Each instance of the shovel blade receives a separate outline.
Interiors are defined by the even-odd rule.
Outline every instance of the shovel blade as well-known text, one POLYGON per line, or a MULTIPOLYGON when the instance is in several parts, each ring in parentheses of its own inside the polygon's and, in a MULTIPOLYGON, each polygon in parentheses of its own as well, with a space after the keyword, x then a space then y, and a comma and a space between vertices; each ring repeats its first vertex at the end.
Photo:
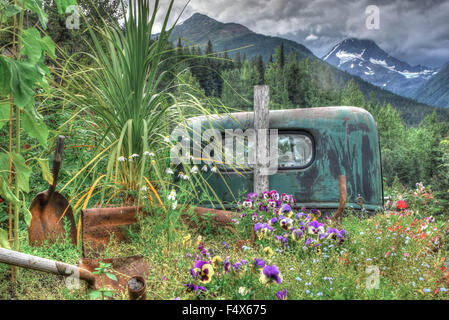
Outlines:
POLYGON ((70 226, 68 237, 73 244, 76 244, 76 227, 72 210, 68 201, 59 192, 54 192, 49 196, 48 190, 38 194, 33 201, 29 209, 32 215, 30 227, 28 228, 29 242, 30 246, 41 246, 46 239, 49 243, 56 241, 55 240, 59 237, 65 238, 66 233, 64 229, 64 224, 68 219, 70 226))

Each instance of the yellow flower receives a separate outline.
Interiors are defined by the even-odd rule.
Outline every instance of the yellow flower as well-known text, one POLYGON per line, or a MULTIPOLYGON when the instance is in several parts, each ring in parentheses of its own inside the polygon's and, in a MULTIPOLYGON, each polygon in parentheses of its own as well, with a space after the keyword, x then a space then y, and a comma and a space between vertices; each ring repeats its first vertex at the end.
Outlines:
POLYGON ((214 270, 211 264, 205 264, 200 268, 194 268, 193 270, 195 274, 198 274, 198 279, 201 283, 205 284, 209 283, 212 279, 212 277, 214 274, 214 270))
POLYGON ((184 246, 189 245, 190 245, 191 241, 190 242, 191 236, 189 233, 188 235, 183 238, 183 244, 184 246))
POLYGON ((199 235, 195 244, 197 246, 199 246, 202 241, 202 237, 203 236, 199 235))
POLYGON ((213 256, 212 263, 213 267, 216 268, 223 262, 222 258, 219 256, 215 256, 214 258, 213 256))
POLYGON ((312 218, 312 221, 314 221, 318 219, 321 215, 321 211, 320 210, 316 210, 317 212, 317 214, 312 213, 310 214, 312 218))
POLYGON ((267 248, 263 248, 265 249, 263 250, 266 255, 267 255, 270 260, 271 258, 272 257, 274 253, 272 249, 269 247, 265 247, 267 248))

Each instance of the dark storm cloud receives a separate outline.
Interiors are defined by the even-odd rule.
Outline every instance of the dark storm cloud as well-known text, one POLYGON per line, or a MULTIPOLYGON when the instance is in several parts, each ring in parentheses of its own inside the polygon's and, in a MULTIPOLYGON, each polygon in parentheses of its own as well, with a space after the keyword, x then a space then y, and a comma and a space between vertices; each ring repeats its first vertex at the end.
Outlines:
MULTIPOLYGON (((374 40, 383 49, 392 55, 413 65, 420 64, 431 66, 440 66, 449 61, 449 0, 362 0, 356 1, 342 0, 338 1, 322 0, 249 0, 245 1, 231 0, 226 1, 218 0, 191 0, 181 18, 181 22, 196 12, 200 12, 222 22, 234 22, 242 24, 256 32, 271 35, 280 36, 300 42, 312 50, 317 56, 321 57, 335 44, 348 37, 368 38, 374 40), (380 30, 369 30, 366 26, 366 16, 365 11, 368 5, 377 5, 380 10, 380 30)), ((175 0, 174 16, 180 12, 187 1, 175 0)), ((166 4, 169 0, 165 0, 161 2, 166 4)))

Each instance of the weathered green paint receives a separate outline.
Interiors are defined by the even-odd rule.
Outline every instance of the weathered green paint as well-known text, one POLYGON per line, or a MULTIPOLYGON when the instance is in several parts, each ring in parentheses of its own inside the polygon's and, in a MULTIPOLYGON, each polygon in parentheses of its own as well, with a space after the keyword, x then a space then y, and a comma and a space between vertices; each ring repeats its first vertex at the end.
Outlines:
MULTIPOLYGON (((270 128, 281 131, 303 131, 308 133, 313 137, 315 148, 315 156, 311 165, 303 169, 294 169, 280 170, 274 175, 270 176, 270 188, 289 194, 293 194, 297 200, 299 206, 305 206, 309 208, 337 208, 339 203, 339 195, 338 176, 345 174, 347 178, 348 206, 358 207, 356 200, 359 194, 363 198, 366 209, 371 210, 381 209, 383 205, 383 197, 379 143, 377 127, 372 115, 363 109, 352 107, 321 107, 323 108, 294 109, 270 111, 270 128)), ((248 193, 252 191, 253 183, 252 173, 221 172, 215 174, 209 173, 207 179, 210 184, 228 207, 235 203, 248 193), (232 192, 226 186, 223 177, 230 188, 232 192)), ((203 128, 213 127, 220 130, 240 128, 244 130, 253 127, 253 112, 241 112, 225 116, 191 118, 189 123, 200 122, 203 128)))

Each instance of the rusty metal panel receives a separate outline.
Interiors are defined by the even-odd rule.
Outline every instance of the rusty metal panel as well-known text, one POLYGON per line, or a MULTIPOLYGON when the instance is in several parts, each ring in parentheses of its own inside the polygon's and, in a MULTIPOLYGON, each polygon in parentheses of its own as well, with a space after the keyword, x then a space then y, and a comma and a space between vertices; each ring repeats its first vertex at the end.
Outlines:
POLYGON ((95 283, 95 289, 99 289, 102 285, 103 280, 106 287, 110 287, 126 292, 128 285, 128 281, 133 277, 140 277, 147 280, 149 267, 147 262, 142 256, 132 256, 130 257, 107 259, 91 259, 83 258, 80 262, 80 268, 93 272, 99 267, 99 262, 107 263, 111 263, 110 272, 116 275, 117 281, 113 280, 108 277, 104 277, 104 281, 99 275, 94 275, 96 280, 95 283))
POLYGON ((119 242, 127 240, 128 230, 129 227, 137 222, 136 213, 137 215, 137 207, 119 207, 115 208, 95 208, 82 210, 82 238, 83 256, 87 257, 92 255, 96 256, 98 252, 102 251, 110 242, 111 236, 119 242))
MULTIPOLYGON (((310 134, 314 141, 314 160, 308 167, 301 169, 282 169, 270 177, 270 189, 275 189, 281 192, 292 194, 296 197, 299 206, 319 208, 339 208, 339 193, 338 176, 345 175, 347 179, 347 206, 360 207, 356 202, 356 197, 362 197, 366 209, 373 210, 382 208, 383 200, 380 153, 377 126, 371 114, 364 109, 353 107, 320 107, 322 108, 292 109, 270 111, 270 128, 281 131, 301 131, 310 134)), ((216 192, 229 207, 247 193, 252 191, 252 173, 221 172, 204 174, 216 192), (222 174, 233 193, 226 186, 222 179, 222 174)), ((253 121, 254 117, 252 112, 238 112, 230 116, 198 117, 190 119, 190 123, 200 122, 203 128, 213 127, 220 130, 241 128, 242 129, 253 128, 253 121)))

